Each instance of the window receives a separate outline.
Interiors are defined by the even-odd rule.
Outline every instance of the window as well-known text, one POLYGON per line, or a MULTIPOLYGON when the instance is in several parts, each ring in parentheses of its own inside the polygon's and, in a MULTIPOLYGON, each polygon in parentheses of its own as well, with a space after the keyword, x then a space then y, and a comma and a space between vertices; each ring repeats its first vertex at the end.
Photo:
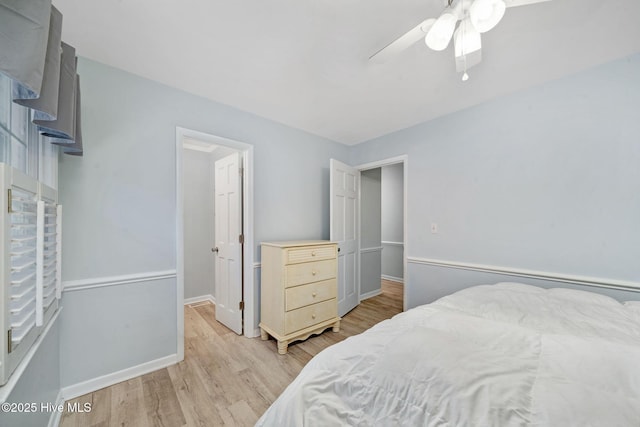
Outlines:
POLYGON ((61 280, 60 272, 61 208, 57 203, 58 147, 39 134, 37 127, 32 124, 29 109, 12 102, 12 81, 0 73, 0 192, 0 274, 2 281, 0 288, 0 386, 6 383, 11 375, 24 358, 57 310, 61 280))
POLYGON ((46 137, 40 135, 36 126, 32 124, 29 109, 12 102, 12 80, 0 73, 0 162, 5 163, 52 188, 57 190, 58 158, 58 147, 48 142, 46 137))

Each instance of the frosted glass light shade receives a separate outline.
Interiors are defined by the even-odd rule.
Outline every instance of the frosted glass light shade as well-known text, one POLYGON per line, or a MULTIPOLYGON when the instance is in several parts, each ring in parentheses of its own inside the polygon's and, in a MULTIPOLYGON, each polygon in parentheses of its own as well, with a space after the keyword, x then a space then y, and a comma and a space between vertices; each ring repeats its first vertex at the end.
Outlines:
POLYGON ((459 57, 476 51, 481 49, 481 35, 474 27, 468 18, 461 22, 454 36, 454 43, 455 57, 459 57))
POLYGON ((425 42, 428 47, 436 51, 441 51, 446 49, 452 37, 458 17, 453 11, 447 10, 437 19, 425 37, 425 42))
POLYGON ((481 35, 474 27, 468 18, 462 21, 458 27, 454 35, 454 46, 456 65, 456 70, 462 73, 481 62, 481 35))
POLYGON ((481 33, 487 32, 497 25, 504 15, 506 7, 504 0, 475 0, 471 5, 469 9, 469 14, 471 22, 477 31, 481 33))

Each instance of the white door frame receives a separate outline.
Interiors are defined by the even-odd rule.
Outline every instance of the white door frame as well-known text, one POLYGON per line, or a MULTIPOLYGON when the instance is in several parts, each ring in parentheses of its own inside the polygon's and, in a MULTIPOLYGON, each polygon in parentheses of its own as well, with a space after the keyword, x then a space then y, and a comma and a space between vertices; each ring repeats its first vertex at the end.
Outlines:
POLYGON ((254 223, 253 194, 253 146, 246 143, 176 126, 176 266, 177 284, 176 289, 177 311, 177 357, 179 362, 184 359, 184 204, 183 149, 183 139, 189 138, 212 144, 228 147, 242 151, 244 172, 243 187, 243 232, 244 236, 243 257, 243 263, 244 335, 248 337, 256 337, 254 328, 255 320, 254 257, 254 242, 253 227, 254 223))
MULTIPOLYGON (((360 172, 385 166, 396 164, 403 164, 403 249, 403 275, 405 290, 408 283, 407 270, 407 255, 408 251, 407 244, 408 229, 407 224, 407 212, 408 180, 408 155, 402 155, 394 157, 375 161, 355 166, 360 172)), ((403 291, 403 312, 408 306, 407 293, 403 291)), ((361 225, 362 221, 360 219, 358 233, 359 245, 361 248, 361 225)), ((358 206, 360 216, 362 211, 360 206, 358 206)), ((361 202, 361 198, 359 195, 358 201, 359 205, 361 202)), ((361 265, 361 260, 359 260, 359 264, 361 265)), ((357 254, 360 258, 360 253, 357 254)), ((360 290, 359 292, 358 296, 360 296, 360 290)))

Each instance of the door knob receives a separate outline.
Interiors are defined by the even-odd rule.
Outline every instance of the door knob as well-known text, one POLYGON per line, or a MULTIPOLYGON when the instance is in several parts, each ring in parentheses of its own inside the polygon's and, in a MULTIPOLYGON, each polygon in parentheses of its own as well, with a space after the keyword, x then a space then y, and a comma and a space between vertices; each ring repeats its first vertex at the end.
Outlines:
POLYGON ((213 248, 211 248, 211 251, 215 253, 218 253, 219 252, 219 248, 217 247, 213 248))

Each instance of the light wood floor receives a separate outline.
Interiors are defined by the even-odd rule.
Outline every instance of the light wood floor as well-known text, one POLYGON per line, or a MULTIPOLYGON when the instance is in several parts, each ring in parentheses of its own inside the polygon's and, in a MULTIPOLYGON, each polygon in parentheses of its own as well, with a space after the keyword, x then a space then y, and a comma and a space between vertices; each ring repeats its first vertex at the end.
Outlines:
POLYGON ((402 311, 402 284, 382 280, 382 295, 365 300, 342 319, 340 332, 334 333, 329 329, 322 334, 290 345, 288 355, 278 355, 275 340, 263 341, 259 338, 249 339, 239 336, 215 321, 215 307, 209 303, 185 306, 185 361, 77 398, 71 402, 92 403, 92 411, 87 413, 63 414, 60 427, 121 426, 144 427, 159 426, 168 427, 191 426, 253 426, 259 417, 295 377, 311 358, 326 347, 365 330, 377 323, 402 311))

